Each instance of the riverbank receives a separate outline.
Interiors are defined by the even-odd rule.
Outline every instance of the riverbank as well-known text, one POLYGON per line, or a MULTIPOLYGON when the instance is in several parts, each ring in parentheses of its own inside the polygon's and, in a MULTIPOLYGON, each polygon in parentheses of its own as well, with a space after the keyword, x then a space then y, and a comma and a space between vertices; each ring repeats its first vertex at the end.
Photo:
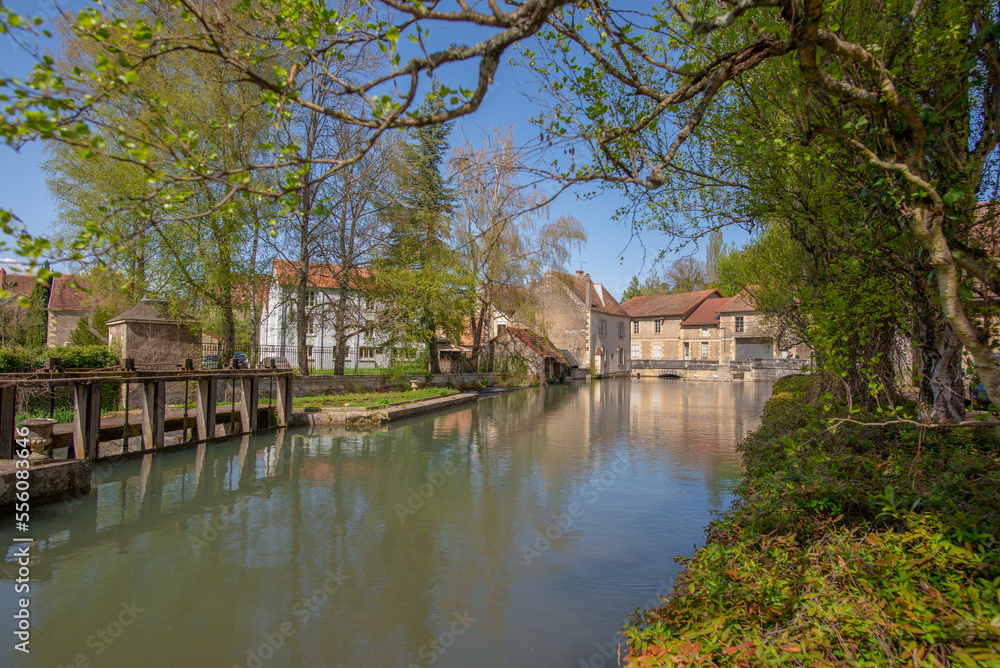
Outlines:
POLYGON ((709 527, 707 544, 687 561, 673 592, 659 609, 645 612, 626 628, 633 666, 1000 666, 1000 553, 1000 447, 995 426, 925 429, 905 424, 869 426, 821 423, 819 404, 826 403, 808 377, 779 380, 764 411, 761 427, 739 445, 747 472, 733 507, 709 527))

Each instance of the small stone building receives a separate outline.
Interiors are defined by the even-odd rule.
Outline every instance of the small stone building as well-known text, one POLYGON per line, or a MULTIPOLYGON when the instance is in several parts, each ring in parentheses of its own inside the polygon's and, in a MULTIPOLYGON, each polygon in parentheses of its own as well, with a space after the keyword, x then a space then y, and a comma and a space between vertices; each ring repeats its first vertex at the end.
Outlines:
POLYGON ((107 321, 109 333, 109 345, 119 345, 123 359, 130 357, 134 359, 137 366, 155 366, 170 367, 181 364, 188 358, 199 361, 201 353, 201 333, 196 321, 191 318, 174 318, 169 315, 166 302, 157 300, 143 300, 123 313, 107 321))
POLYGON ((528 374, 542 382, 569 375, 570 364, 560 351, 556 349, 548 339, 529 330, 507 326, 502 332, 490 341, 490 353, 496 361, 520 359, 526 361, 528 374))

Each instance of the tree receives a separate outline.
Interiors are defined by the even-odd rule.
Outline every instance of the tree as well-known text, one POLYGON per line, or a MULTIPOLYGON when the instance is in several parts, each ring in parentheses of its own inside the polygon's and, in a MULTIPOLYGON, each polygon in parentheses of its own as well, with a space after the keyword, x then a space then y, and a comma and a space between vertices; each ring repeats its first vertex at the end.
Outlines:
MULTIPOLYGON (((98 246, 98 267, 108 267, 128 279, 134 300, 153 292, 199 315, 205 328, 219 332, 226 358, 237 346, 240 300, 249 301, 252 321, 246 328, 253 337, 258 329, 257 240, 273 205, 245 192, 225 203, 226 191, 210 180, 194 179, 186 187, 185 196, 169 205, 176 219, 158 222, 147 218, 135 205, 149 197, 152 190, 144 169, 133 162, 137 153, 175 168, 195 151, 210 152, 218 162, 238 170, 256 161, 259 142, 269 134, 265 114, 255 90, 231 82, 232 70, 221 68, 193 51, 157 60, 158 79, 147 78, 86 108, 84 117, 94 126, 108 130, 125 128, 131 133, 144 133, 155 142, 156 148, 138 148, 130 142, 113 142, 97 158, 70 144, 50 145, 50 185, 60 202, 60 214, 65 230, 91 230, 96 211, 106 212, 109 234, 98 246), (151 97, 172 109, 170 124, 142 107, 151 97), (187 143, 176 143, 173 131, 179 124, 189 130, 187 143)), ((125 47, 116 33, 103 42, 90 41, 67 31, 66 51, 55 67, 65 72, 96 66, 125 47)), ((150 2, 142 10, 124 5, 120 8, 133 20, 156 18, 164 34, 191 37, 191 27, 169 3, 150 2)), ((84 95, 90 88, 80 87, 78 94, 84 95)))
POLYGON ((704 264, 695 258, 691 257, 683 257, 674 261, 670 266, 665 275, 666 280, 670 287, 668 292, 673 293, 693 292, 706 289, 709 284, 704 264))
POLYGON ((47 340, 47 311, 51 288, 51 281, 46 282, 39 282, 35 284, 31 293, 24 323, 24 345, 30 349, 39 349, 45 347, 47 340))
POLYGON ((538 278, 549 268, 563 271, 574 246, 586 240, 586 233, 575 218, 564 216, 549 220, 546 196, 531 191, 518 180, 524 173, 521 154, 515 147, 510 129, 495 128, 491 134, 483 137, 483 146, 477 149, 467 141, 454 152, 451 162, 457 198, 455 241, 457 251, 466 271, 476 283, 475 304, 468 317, 472 332, 472 357, 479 358, 486 340, 493 334, 487 328, 492 319, 494 307, 517 308, 519 321, 530 320, 528 298, 525 286, 529 278, 538 278))
POLYGON ((709 236, 709 242, 706 249, 706 253, 705 270, 707 283, 712 286, 716 286, 718 278, 718 265, 720 258, 726 253, 726 246, 723 240, 723 234, 721 229, 714 229, 709 236))
POLYGON ((641 295, 641 287, 639 281, 638 275, 634 275, 629 284, 624 291, 622 297, 623 302, 641 295))
MULTIPOLYGON (((711 152, 725 146, 717 135, 702 143, 720 105, 785 73, 795 80, 780 96, 781 118, 791 121, 784 132, 764 136, 750 124, 723 139, 732 146, 755 135, 786 151, 802 145, 812 160, 856 170, 865 186, 887 192, 902 229, 927 257, 943 324, 936 339, 947 342, 950 331, 970 353, 991 398, 1000 399, 1000 368, 993 359, 989 328, 977 325, 977 305, 968 298, 977 283, 997 295, 997 264, 977 238, 977 201, 993 200, 998 186, 994 178, 1000 110, 996 9, 985 2, 840 4, 822 0, 775 2, 762 0, 740 3, 719 16, 714 3, 697 4, 689 10, 670 1, 670 14, 624 15, 607 5, 562 9, 550 18, 555 36, 547 60, 535 57, 536 67, 554 90, 542 130, 556 142, 586 141, 595 158, 572 176, 618 182, 649 208, 650 218, 665 229, 691 236, 701 232, 668 216, 677 209, 675 197, 701 188, 744 187, 737 176, 711 163, 711 152), (657 190, 667 185, 672 197, 657 190), (667 29, 670 40, 658 38, 667 29)), ((955 387, 955 367, 948 343, 932 373, 941 387, 955 387)))
MULTIPOLYGON (((449 243, 452 236, 450 217, 454 207, 455 193, 448 185, 442 170, 448 148, 449 125, 428 125, 411 130, 395 172, 394 200, 386 208, 389 236, 386 256, 376 264, 376 293, 384 304, 392 303, 413 317, 400 319, 397 335, 404 343, 422 341, 428 352, 431 373, 440 373, 438 346, 439 331, 455 340, 463 329, 462 314, 468 312, 467 304, 472 279, 463 272, 455 252, 449 243)), ((425 114, 442 105, 439 88, 433 87, 421 109, 425 114)))

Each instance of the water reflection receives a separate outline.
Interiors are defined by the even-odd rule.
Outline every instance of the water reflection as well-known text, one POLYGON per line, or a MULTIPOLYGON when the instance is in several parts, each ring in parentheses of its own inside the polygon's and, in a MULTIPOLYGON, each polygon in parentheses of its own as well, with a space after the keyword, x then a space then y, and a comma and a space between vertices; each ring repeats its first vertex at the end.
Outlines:
MULTIPOLYGON (((12 654, 11 665, 69 666, 82 657, 92 665, 457 666, 585 666, 613 644, 623 617, 669 583, 677 570, 672 558, 692 551, 713 511, 725 508, 741 470, 733 445, 755 424, 770 386, 641 379, 533 389, 502 395, 431 417, 406 420, 381 429, 286 430, 100 468, 95 474, 95 493, 84 499, 38 508, 33 513, 32 655, 12 654), (135 622, 110 630, 125 606, 135 606, 135 622)), ((0 614, 14 613, 13 569, 8 557, 0 584, 0 614)), ((11 544, 10 521, 0 533, 11 544)))

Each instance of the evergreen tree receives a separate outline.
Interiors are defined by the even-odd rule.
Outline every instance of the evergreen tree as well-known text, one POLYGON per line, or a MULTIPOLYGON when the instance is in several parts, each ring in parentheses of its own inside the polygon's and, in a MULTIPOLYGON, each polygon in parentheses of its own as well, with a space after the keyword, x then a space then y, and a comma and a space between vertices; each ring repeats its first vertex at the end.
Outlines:
MULTIPOLYGON (((427 345, 431 373, 439 373, 438 332, 455 339, 462 331, 462 313, 471 293, 469 278, 463 274, 455 253, 449 242, 451 235, 451 217, 456 196, 442 170, 448 149, 449 123, 414 128, 409 133, 409 141, 403 148, 396 175, 396 200, 388 209, 390 234, 388 254, 377 269, 379 298, 394 304, 408 316, 399 322, 399 334, 405 341, 423 341, 427 345)), ((427 113, 443 104, 437 96, 439 87, 435 82, 421 110, 427 113)))

